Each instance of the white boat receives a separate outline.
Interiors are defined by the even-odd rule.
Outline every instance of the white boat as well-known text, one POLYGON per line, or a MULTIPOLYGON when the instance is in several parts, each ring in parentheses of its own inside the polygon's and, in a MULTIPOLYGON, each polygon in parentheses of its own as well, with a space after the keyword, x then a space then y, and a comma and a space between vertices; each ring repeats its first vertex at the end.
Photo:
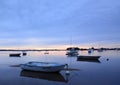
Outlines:
POLYGON ((24 70, 36 71, 45 72, 58 72, 65 68, 66 65, 67 67, 67 64, 62 64, 51 62, 27 62, 29 63, 21 64, 20 67, 24 70))
POLYGON ((76 52, 70 52, 72 51, 68 52, 67 51, 66 55, 71 56, 76 56, 80 54, 76 52))
POLYGON ((88 50, 88 54, 91 54, 94 50, 90 48, 88 50))
POLYGON ((80 50, 76 47, 69 47, 71 48, 67 48, 67 53, 65 54, 71 56, 75 56, 79 55, 78 51, 80 50))

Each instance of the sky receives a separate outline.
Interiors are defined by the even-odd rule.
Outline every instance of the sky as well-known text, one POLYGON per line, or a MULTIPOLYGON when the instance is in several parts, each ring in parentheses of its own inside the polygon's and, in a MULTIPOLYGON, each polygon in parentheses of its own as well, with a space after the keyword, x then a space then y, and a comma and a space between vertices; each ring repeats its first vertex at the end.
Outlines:
POLYGON ((0 48, 14 48, 18 49, 25 48, 65 48, 70 46, 87 47, 120 47, 120 0, 0 0, 0 48))

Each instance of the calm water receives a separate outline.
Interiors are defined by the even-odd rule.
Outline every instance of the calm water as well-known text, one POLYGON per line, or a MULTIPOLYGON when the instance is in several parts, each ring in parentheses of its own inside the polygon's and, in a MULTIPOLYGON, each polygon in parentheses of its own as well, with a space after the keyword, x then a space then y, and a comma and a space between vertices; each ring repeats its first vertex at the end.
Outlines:
MULTIPOLYGON (((8 51, 1 51, 0 54, 0 84, 3 85, 120 85, 120 51, 109 51, 99 52, 95 52, 89 55, 99 55, 102 57, 99 59, 100 60, 95 62, 81 61, 77 60, 77 57, 69 57, 65 55, 67 53, 64 51, 50 51, 49 54, 43 54, 45 53, 44 51, 38 52, 27 52, 27 56, 15 57, 9 57, 9 53, 14 53, 16 52, 8 51), (68 63, 70 68, 73 68, 78 69, 80 70, 76 70, 70 71, 70 75, 65 75, 65 71, 61 71, 59 74, 49 73, 40 73, 34 72, 22 71, 20 67, 14 67, 11 65, 17 65, 28 62, 29 61, 36 61, 51 62, 68 63), (109 59, 108 61, 106 60, 109 59)), ((79 53, 82 55, 87 55, 89 54, 85 51, 80 51, 79 53)))

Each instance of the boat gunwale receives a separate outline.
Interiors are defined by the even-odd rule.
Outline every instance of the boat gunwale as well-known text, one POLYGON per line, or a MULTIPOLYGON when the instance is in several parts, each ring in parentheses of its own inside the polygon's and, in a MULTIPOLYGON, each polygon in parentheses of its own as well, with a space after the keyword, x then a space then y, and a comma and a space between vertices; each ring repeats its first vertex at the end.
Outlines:
POLYGON ((24 65, 24 66, 29 66, 29 67, 42 67, 42 68, 50 68, 50 67, 52 68, 52 67, 60 67, 60 66, 65 66, 66 64, 59 64, 59 63, 54 63, 54 62, 28 62, 29 63, 21 64, 21 65, 24 65), (41 64, 42 65, 32 64, 32 63, 38 63, 39 64, 39 63, 43 63, 44 65, 41 64), (49 64, 55 64, 55 65, 49 65, 49 64), (48 65, 47 64, 48 64, 48 65))

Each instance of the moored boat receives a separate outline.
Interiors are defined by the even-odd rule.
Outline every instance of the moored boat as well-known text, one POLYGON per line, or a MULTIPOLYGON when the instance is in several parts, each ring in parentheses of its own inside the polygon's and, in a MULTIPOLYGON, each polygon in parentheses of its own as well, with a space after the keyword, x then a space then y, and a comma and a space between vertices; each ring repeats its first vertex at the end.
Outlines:
POLYGON ((67 48, 67 52, 66 55, 71 56, 75 56, 79 55, 78 50, 79 52, 79 48, 75 47, 69 47, 71 48, 67 48))
POLYGON ((78 59, 82 59, 91 60, 96 60, 100 58, 102 56, 93 56, 85 55, 82 55, 78 56, 78 59))
POLYGON ((67 52, 66 55, 70 56, 68 57, 73 56, 77 56, 80 55, 76 52, 72 53, 74 52, 67 52))
POLYGON ((49 54, 49 52, 47 51, 43 54, 49 54))
POLYGON ((65 68, 65 66, 68 64, 62 64, 51 62, 27 62, 29 63, 21 64, 20 67, 24 70, 36 71, 45 72, 58 72, 65 68))
POLYGON ((19 53, 12 53, 8 55, 11 57, 20 57, 21 54, 19 53))
POLYGON ((22 53, 24 57, 25 56, 28 54, 25 52, 22 53))
POLYGON ((77 58, 77 61, 87 62, 98 63, 102 63, 98 60, 100 59, 86 59, 82 58, 82 59, 77 58))

